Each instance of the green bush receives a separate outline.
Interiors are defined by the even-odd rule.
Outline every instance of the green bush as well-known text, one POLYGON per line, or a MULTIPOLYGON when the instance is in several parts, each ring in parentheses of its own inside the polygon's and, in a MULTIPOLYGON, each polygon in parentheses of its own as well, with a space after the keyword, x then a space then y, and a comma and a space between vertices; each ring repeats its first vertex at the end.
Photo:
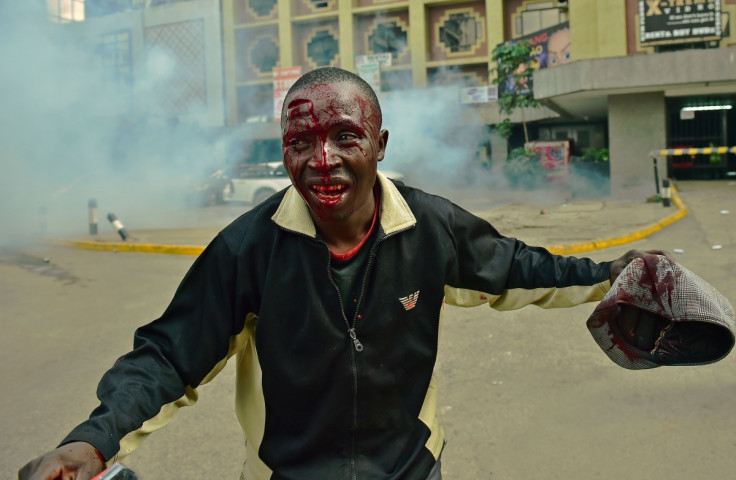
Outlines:
POLYGON ((583 161, 599 163, 609 162, 610 158, 609 149, 607 148, 602 148, 598 149, 592 148, 587 149, 582 156, 583 161))

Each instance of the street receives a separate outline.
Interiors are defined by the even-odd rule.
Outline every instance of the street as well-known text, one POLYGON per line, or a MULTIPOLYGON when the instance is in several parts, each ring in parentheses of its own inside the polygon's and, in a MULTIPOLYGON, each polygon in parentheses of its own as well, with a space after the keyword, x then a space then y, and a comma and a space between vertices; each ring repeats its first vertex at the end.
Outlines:
MULTIPOLYGON (((448 440, 442 459, 444 480, 503 479, 608 479, 658 477, 671 480, 732 478, 736 471, 736 420, 731 403, 736 396, 736 353, 713 365, 628 371, 613 364, 593 341, 584 324, 594 305, 590 304, 570 309, 546 311, 531 306, 515 312, 497 312, 481 306, 473 309, 447 308, 438 359, 439 407, 448 440)), ((0 453, 0 479, 13 479, 23 463, 52 448, 97 405, 94 388, 103 372, 131 347, 133 329, 161 314, 194 257, 187 256, 87 251, 55 246, 30 246, 24 250, 0 251, 0 314, 5 333, 0 338, 0 374, 3 385, 3 406, 0 424, 4 433, 0 453)), ((243 462, 243 437, 233 411, 234 369, 232 362, 212 383, 201 388, 199 405, 182 410, 173 424, 149 437, 124 463, 147 479, 237 479, 243 462)), ((645 240, 587 255, 598 261, 614 259, 630 249, 664 249, 736 304, 736 181, 679 181, 677 187, 690 215, 645 240)))

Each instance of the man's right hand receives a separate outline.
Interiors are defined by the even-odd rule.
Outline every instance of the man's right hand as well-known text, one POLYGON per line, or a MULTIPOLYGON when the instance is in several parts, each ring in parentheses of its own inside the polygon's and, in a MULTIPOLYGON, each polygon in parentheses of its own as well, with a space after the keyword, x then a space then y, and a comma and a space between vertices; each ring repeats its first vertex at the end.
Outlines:
POLYGON ((94 446, 84 442, 73 442, 64 445, 31 461, 19 470, 18 475, 18 480, 89 480, 104 470, 105 466, 97 454, 94 446))

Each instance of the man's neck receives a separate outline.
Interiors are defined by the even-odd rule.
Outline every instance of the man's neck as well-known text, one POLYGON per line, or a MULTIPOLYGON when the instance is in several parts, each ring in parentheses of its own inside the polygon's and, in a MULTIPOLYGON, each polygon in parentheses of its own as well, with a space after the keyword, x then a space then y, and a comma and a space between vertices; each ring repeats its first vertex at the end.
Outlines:
POLYGON ((376 210, 376 192, 374 191, 370 201, 365 203, 360 209, 356 211, 347 219, 343 222, 326 222, 322 220, 316 215, 312 214, 316 227, 320 234, 327 244, 331 252, 338 254, 346 253, 361 243, 370 230, 376 210))

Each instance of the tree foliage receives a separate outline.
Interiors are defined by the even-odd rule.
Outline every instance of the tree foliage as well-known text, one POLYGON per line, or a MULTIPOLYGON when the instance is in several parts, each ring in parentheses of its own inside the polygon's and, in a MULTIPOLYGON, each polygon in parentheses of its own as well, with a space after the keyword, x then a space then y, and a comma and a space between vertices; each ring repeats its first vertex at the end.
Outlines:
POLYGON ((512 124, 509 118, 518 108, 521 113, 525 137, 525 141, 529 142, 527 126, 524 117, 524 108, 529 107, 538 108, 541 104, 534 99, 532 82, 533 78, 535 58, 532 52, 532 45, 527 39, 513 42, 506 42, 499 45, 492 51, 492 61, 495 66, 493 71, 497 74, 492 83, 498 86, 498 103, 500 112, 507 117, 495 127, 499 134, 506 139, 510 136, 512 124))

